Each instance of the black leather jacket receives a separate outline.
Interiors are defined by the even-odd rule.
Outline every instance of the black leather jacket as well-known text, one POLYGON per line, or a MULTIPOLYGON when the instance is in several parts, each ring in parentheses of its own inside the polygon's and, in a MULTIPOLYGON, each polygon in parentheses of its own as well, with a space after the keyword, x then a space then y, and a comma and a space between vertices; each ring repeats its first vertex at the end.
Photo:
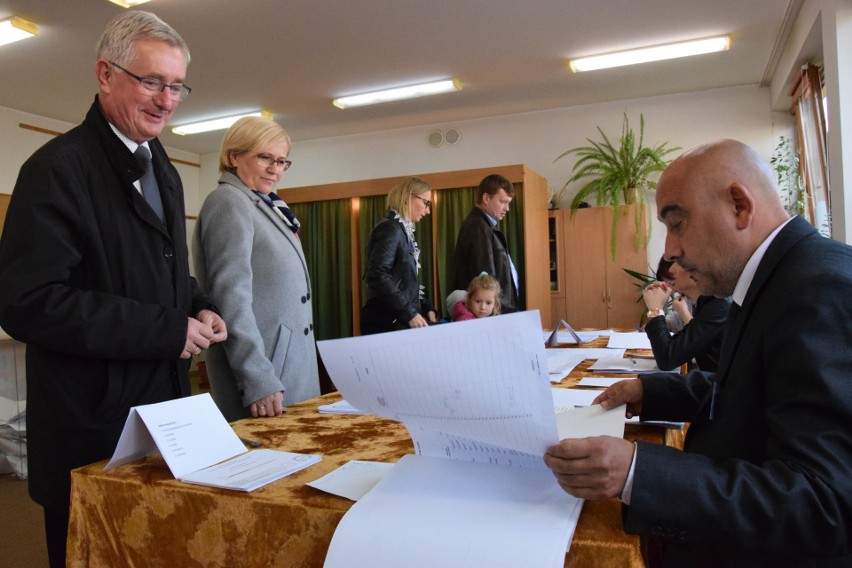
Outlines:
POLYGON ((700 296, 697 302, 693 319, 680 331, 672 335, 667 329, 665 317, 660 316, 653 318, 646 323, 645 330, 649 338, 658 367, 664 370, 675 369, 681 365, 695 359, 699 369, 703 371, 717 371, 718 364, 731 297, 719 298, 708 296, 700 296))
POLYGON ((361 311, 361 334, 376 333, 407 327, 407 323, 418 314, 424 315, 435 308, 426 296, 421 299, 416 261, 412 253, 403 225, 394 218, 396 212, 388 211, 382 221, 378 223, 371 233, 366 249, 367 260, 365 269, 366 291, 366 301, 361 311))

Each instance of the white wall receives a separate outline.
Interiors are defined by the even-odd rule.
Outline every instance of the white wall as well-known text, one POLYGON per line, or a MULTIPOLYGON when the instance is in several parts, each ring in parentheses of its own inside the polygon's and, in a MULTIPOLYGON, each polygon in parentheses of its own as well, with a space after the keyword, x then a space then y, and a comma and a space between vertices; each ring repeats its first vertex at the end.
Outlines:
MULTIPOLYGON (((547 178, 550 186, 559 190, 570 176, 573 159, 569 158, 554 162, 556 157, 567 149, 584 144, 586 138, 598 139, 597 125, 610 136, 618 137, 625 111, 636 128, 642 112, 646 121, 645 138, 647 145, 663 141, 687 149, 710 140, 725 137, 736 138, 756 147, 768 160, 780 135, 790 132, 792 118, 782 113, 771 113, 769 88, 744 86, 495 117, 351 136, 294 142, 291 156, 295 164, 282 179, 283 188, 393 176, 523 163, 547 178), (457 145, 432 148, 425 139, 434 129, 458 129, 463 137, 457 145)), ((20 166, 32 152, 50 139, 50 135, 20 129, 19 122, 64 132, 74 125, 0 108, 0 192, 11 193, 20 166)), ((205 196, 212 191, 218 178, 218 154, 212 153, 201 156, 169 148, 170 157, 201 164, 201 168, 175 164, 184 182, 187 215, 197 215, 205 196)), ((655 223, 649 248, 649 264, 655 265, 662 251, 663 227, 655 223)), ((560 202, 565 207, 579 184, 574 184, 560 202)), ((188 221, 187 232, 190 240, 195 223, 188 221)))
MULTIPOLYGON (((769 88, 746 86, 518 114, 351 136, 294 142, 290 156, 295 164, 281 179, 284 188, 346 181, 523 163, 547 178, 549 186, 560 189, 570 176, 573 157, 554 162, 555 158, 567 149, 586 143, 585 138, 600 139, 595 127, 600 126, 608 136, 618 137, 624 111, 637 129, 640 112, 645 116, 645 142, 649 144, 665 141, 684 150, 717 138, 735 138, 756 147, 768 161, 780 134, 789 134, 793 121, 787 114, 770 112, 769 88), (460 130, 462 136, 458 145, 433 148, 427 142, 427 135, 435 129, 445 130, 449 128, 460 130)), ((202 194, 210 193, 216 184, 217 154, 202 155, 201 178, 207 186, 200 189, 202 194)), ((650 264, 655 265, 662 252, 664 228, 655 222, 649 252, 650 264)), ((560 204, 566 207, 580 184, 573 184, 560 204)))

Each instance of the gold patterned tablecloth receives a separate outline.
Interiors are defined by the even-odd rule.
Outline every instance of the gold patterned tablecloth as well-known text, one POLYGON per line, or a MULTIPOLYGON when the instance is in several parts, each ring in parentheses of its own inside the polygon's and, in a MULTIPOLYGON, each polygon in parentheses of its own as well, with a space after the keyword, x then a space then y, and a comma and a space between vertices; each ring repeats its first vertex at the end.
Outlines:
MULTIPOLYGON (((72 503, 68 545, 68 567, 156 566, 161 567, 321 567, 336 526, 353 502, 304 485, 355 459, 392 462, 413 451, 412 439, 402 424, 372 416, 319 414, 316 407, 340 400, 337 392, 288 407, 286 415, 274 418, 240 420, 232 425, 240 437, 261 442, 262 447, 294 452, 323 454, 322 462, 249 493, 222 490, 175 481, 161 456, 156 455, 104 472, 104 461, 72 471, 72 503)), ((566 566, 643 567, 638 537, 624 533, 621 526, 621 504, 613 500, 585 503, 566 560, 566 566)), ((625 438, 664 442, 664 430, 627 425, 625 438)), ((572 386, 586 371, 580 368, 559 386, 572 386)))

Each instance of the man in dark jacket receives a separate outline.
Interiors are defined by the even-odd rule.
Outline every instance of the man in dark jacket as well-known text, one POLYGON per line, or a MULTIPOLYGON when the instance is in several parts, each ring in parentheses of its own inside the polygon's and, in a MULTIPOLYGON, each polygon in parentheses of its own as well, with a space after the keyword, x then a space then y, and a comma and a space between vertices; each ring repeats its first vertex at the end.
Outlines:
POLYGON ((466 290, 471 280, 484 272, 496 278, 501 287, 501 309, 504 314, 519 310, 518 275, 509 255, 506 237, 497 227, 497 223, 505 217, 515 193, 512 183, 502 175, 492 173, 482 180, 478 188, 478 197, 476 205, 461 226, 456 243, 454 263, 454 289, 466 290))
POLYGON ((565 491, 585 500, 618 497, 625 503, 622 516, 625 531, 644 535, 661 548, 661 565, 676 567, 829 567, 852 566, 852 443, 848 432, 852 423, 852 247, 822 236, 801 217, 789 219, 778 197, 774 172, 753 149, 729 139, 696 148, 674 161, 660 177, 656 197, 658 216, 667 228, 665 255, 693 275, 701 294, 734 299, 716 373, 652 374, 614 384, 595 400, 608 409, 626 403, 627 413, 648 420, 692 421, 682 451, 660 445, 606 437, 565 440, 549 449, 544 459, 565 491))
POLYGON ((29 491, 33 499, 44 507, 50 566, 64 566, 70 492, 70 469, 111 456, 131 407, 189 395, 188 367, 191 356, 227 337, 225 325, 189 275, 182 184, 157 137, 188 89, 183 83, 190 53, 178 33, 151 13, 130 11, 110 22, 98 45, 96 71, 100 91, 82 124, 42 146, 22 167, 12 196, 0 246, 0 326, 27 345, 29 491), (147 147, 153 159, 154 186, 146 185, 146 166, 133 155, 138 147, 147 147), (142 190, 151 188, 154 194, 143 197, 142 190))

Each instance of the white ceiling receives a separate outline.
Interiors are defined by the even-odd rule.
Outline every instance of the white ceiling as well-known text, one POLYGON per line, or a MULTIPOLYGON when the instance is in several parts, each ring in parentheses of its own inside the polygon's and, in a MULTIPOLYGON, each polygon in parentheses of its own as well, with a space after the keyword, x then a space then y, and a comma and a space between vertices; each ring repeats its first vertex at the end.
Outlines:
MULTIPOLYGON (((154 0, 140 7, 158 14, 184 37, 193 53, 186 80, 193 90, 173 116, 173 125, 264 108, 270 110, 296 141, 592 103, 722 87, 766 83, 774 72, 775 46, 800 0, 167 0, 154 0), (572 75, 565 58, 725 33, 732 34, 732 49, 726 53, 572 75), (464 86, 461 92, 345 110, 331 106, 332 97, 456 76, 464 86)), ((0 19, 16 14, 38 24, 40 37, 0 47, 0 106, 72 123, 80 123, 95 94, 94 47, 106 23, 124 9, 105 0, 0 0, 0 19)), ((166 146, 196 153, 217 152, 223 132, 181 137, 164 130, 161 139, 166 146)))

